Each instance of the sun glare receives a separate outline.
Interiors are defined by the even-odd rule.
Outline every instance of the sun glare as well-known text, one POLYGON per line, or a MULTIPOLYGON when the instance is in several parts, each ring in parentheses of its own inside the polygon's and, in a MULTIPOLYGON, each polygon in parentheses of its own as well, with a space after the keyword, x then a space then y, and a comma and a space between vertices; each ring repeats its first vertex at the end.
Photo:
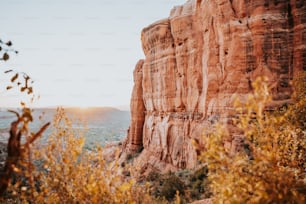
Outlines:
POLYGON ((79 109, 82 110, 87 110, 91 107, 87 106, 79 106, 79 109))

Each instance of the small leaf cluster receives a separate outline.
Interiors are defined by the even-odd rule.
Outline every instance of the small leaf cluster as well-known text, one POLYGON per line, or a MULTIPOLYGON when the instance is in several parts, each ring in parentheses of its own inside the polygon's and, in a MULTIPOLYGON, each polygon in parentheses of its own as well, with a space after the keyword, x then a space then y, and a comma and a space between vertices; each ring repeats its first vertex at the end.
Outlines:
MULTIPOLYGON (((34 82, 31 78, 30 76, 29 76, 25 73, 16 72, 12 70, 8 70, 3 73, 7 74, 11 74, 10 84, 6 86, 6 90, 9 90, 15 87, 20 87, 20 92, 23 92, 29 95, 33 94, 33 86, 32 86, 34 82)), ((34 99, 35 98, 31 99, 34 100, 34 99)), ((23 105, 22 103, 21 105, 23 105)))
MULTIPOLYGON (((10 90, 14 88, 14 87, 18 87, 20 92, 25 93, 31 96, 31 102, 33 102, 35 98, 34 92, 33 89, 33 84, 34 82, 31 77, 27 74, 23 72, 19 72, 12 70, 14 69, 11 69, 4 71, 4 74, 11 75, 10 80, 8 85, 6 85, 6 90, 10 90)), ((10 47, 13 45, 11 41, 3 42, 0 38, 0 55, 2 55, 2 59, 1 57, 0 60, 4 61, 8 61, 10 59, 9 54, 11 52, 15 52, 16 54, 19 52, 10 47)), ((21 102, 21 106, 25 106, 25 102, 21 102)))
POLYGON ((0 60, 6 61, 9 60, 9 52, 15 52, 16 54, 19 52, 11 48, 12 44, 13 45, 11 41, 3 42, 0 38, 0 55, 2 55, 2 57, 0 57, 0 60))

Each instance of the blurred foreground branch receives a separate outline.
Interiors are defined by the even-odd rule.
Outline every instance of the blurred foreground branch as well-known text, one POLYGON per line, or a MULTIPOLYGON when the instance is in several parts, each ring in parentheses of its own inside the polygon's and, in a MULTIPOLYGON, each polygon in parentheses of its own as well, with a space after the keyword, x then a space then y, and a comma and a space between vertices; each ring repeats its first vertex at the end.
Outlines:
POLYGON ((17 165, 18 165, 19 160, 23 157, 25 150, 30 148, 30 146, 36 139, 40 137, 50 124, 51 123, 46 123, 46 124, 42 126, 38 132, 32 135, 32 136, 25 144, 21 144, 21 139, 23 132, 23 127, 25 126, 19 127, 20 123, 24 122, 25 115, 20 116, 17 114, 17 120, 11 123, 9 140, 7 146, 7 152, 8 152, 4 168, 1 170, 0 175, 0 198, 6 190, 12 177, 13 177, 14 173, 18 171, 17 165))

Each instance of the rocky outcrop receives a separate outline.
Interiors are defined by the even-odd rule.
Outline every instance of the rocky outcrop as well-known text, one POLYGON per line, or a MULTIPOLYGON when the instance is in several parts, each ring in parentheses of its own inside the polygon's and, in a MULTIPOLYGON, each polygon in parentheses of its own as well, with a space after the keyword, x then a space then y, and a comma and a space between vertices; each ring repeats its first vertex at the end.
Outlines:
POLYGON ((242 98, 252 91, 251 83, 256 77, 264 75, 268 77, 272 88, 274 102, 280 102, 290 99, 292 91, 291 82, 299 70, 306 70, 306 3, 301 0, 280 0, 276 1, 258 0, 189 0, 184 5, 173 8, 169 18, 161 20, 143 29, 141 37, 145 59, 138 63, 134 72, 135 83, 131 101, 131 122, 125 150, 132 152, 144 148, 135 163, 143 172, 150 166, 164 171, 179 168, 193 168, 196 164, 196 152, 191 139, 200 140, 204 128, 209 128, 217 121, 226 121, 231 113, 233 106, 234 95, 242 98))
POLYGON ((139 150, 143 145, 143 141, 142 137, 143 133, 143 128, 145 117, 145 108, 143 98, 143 89, 142 85, 143 77, 143 72, 142 68, 143 66, 144 60, 139 60, 139 61, 136 66, 134 72, 134 85, 131 100, 130 106, 131 114, 131 124, 128 130, 128 139, 125 148, 130 152, 134 152, 139 151, 139 150))

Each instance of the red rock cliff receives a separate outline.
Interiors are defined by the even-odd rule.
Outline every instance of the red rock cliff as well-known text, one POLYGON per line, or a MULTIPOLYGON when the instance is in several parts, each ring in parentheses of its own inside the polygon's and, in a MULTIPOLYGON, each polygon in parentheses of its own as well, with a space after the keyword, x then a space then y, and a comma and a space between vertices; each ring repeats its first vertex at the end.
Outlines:
POLYGON ((224 120, 232 109, 233 95, 244 96, 251 91, 251 82, 258 76, 264 75, 268 77, 273 88, 273 100, 277 102, 289 99, 292 91, 290 83, 297 72, 306 68, 306 3, 302 0, 189 0, 184 5, 173 8, 169 18, 161 20, 143 29, 141 38, 145 59, 137 64, 134 74, 135 84, 131 101, 131 122, 126 147, 131 153, 143 148, 143 149, 135 164, 144 170, 150 166, 164 171, 177 168, 193 168, 196 164, 196 154, 191 138, 201 138, 203 128, 207 128, 217 120, 224 120))

